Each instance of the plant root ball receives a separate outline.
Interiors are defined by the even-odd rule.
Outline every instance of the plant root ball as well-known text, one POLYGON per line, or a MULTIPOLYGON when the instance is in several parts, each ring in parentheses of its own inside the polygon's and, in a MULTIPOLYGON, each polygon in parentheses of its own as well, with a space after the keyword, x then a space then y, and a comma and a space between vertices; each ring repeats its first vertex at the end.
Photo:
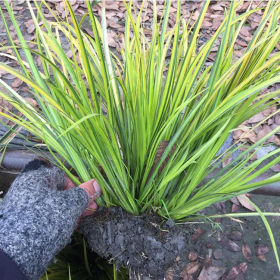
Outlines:
POLYGON ((172 266, 176 258, 184 248, 188 247, 191 234, 195 231, 192 226, 188 227, 184 226, 184 232, 181 228, 170 221, 165 222, 157 215, 149 213, 139 216, 132 215, 119 208, 99 208, 95 214, 84 218, 80 223, 79 230, 84 236, 90 248, 102 257, 108 259, 120 266, 128 266, 133 272, 157 279, 163 277, 167 269, 172 266))

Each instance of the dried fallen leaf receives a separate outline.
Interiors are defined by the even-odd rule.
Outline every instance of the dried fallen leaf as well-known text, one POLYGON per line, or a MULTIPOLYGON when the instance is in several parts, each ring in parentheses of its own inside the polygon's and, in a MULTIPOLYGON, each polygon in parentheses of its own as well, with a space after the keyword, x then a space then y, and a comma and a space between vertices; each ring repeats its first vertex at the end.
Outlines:
POLYGON ((184 277, 186 275, 192 275, 196 273, 199 269, 200 267, 200 263, 197 261, 193 262, 192 262, 186 265, 180 274, 181 277, 184 277))
MULTIPOLYGON (((273 130, 279 127, 280 126, 275 123, 272 123, 270 127, 271 127, 272 131, 273 130)), ((276 132, 277 135, 279 132, 276 132)), ((274 121, 274 120, 273 119, 273 121, 274 121)))
POLYGON ((194 252, 190 252, 188 257, 191 262, 196 261, 198 257, 198 254, 194 252))
POLYGON ((176 12, 177 12, 177 8, 171 7, 170 8, 170 13, 172 14, 176 12))
POLYGON ((75 4, 77 5, 73 5, 72 8, 73 12, 75 12, 79 6, 79 4, 75 4))
POLYGON ((232 233, 231 231, 230 238, 230 239, 234 241, 238 241, 242 240, 242 233, 238 231, 233 231, 232 233))
POLYGON ((27 30, 28 34, 29 34, 33 33, 36 28, 34 24, 31 24, 28 28, 27 30))
POLYGON ((233 133, 233 139, 235 140, 239 140, 241 136, 243 133, 243 131, 239 129, 237 131, 236 129, 233 133))
POLYGON ((266 136, 266 135, 272 131, 270 127, 269 126, 265 124, 262 129, 258 134, 257 139, 259 140, 266 136))
POLYGON ((196 11, 192 16, 193 21, 194 20, 197 20, 200 14, 199 11, 196 11))
POLYGON ((35 107, 39 105, 38 104, 36 100, 32 98, 28 97, 27 97, 23 99, 25 99, 25 101, 26 101, 31 105, 35 107))
POLYGON ((111 4, 111 5, 106 2, 105 1, 106 5, 106 10, 114 10, 119 11, 119 7, 118 4, 111 4))
POLYGON ((262 120, 264 119, 264 115, 261 113, 259 113, 249 119, 248 122, 249 123, 257 123, 262 120))
POLYGON ((21 84, 22 86, 23 81, 17 78, 13 81, 12 86, 14 88, 18 88, 21 84))
POLYGON ((243 243, 242 248, 242 252, 244 257, 247 261, 251 263, 252 261, 252 255, 250 247, 245 243, 243 243))
POLYGON ((123 27, 123 26, 117 23, 111 21, 111 22, 108 23, 108 25, 112 28, 118 29, 122 27, 123 27))
POLYGON ((220 5, 216 4, 218 5, 212 5, 211 8, 215 11, 224 11, 224 8, 220 5))
POLYGON ((255 211, 255 209, 252 204, 247 200, 249 200, 247 196, 245 194, 241 194, 243 195, 240 195, 237 197, 242 206, 251 211, 255 211))
POLYGON ((248 44, 245 42, 239 39, 236 39, 236 43, 242 47, 247 47, 248 44))
POLYGON ((109 37, 108 38, 108 45, 111 47, 117 47, 117 43, 116 42, 113 38, 109 37))
MULTIPOLYGON (((256 143, 257 141, 257 136, 255 132, 251 132, 249 136, 249 140, 253 143, 256 143)), ((256 159, 258 158, 253 158, 256 159)))
POLYGON ((172 267, 167 270, 167 271, 164 279, 169 280, 173 280, 174 278, 174 268, 172 267))
POLYGON ((249 5, 250 5, 250 1, 245 2, 245 0, 242 5, 239 5, 238 9, 237 7, 237 12, 245 12, 249 5))
POLYGON ((198 280, 219 280, 222 276, 225 273, 226 269, 225 267, 216 267, 212 266, 208 268, 203 267, 203 268, 198 278, 198 280))
POLYGON ((224 168, 225 167, 232 162, 233 157, 231 153, 230 155, 226 155, 222 163, 222 167, 224 168))
POLYGON ((275 115, 275 123, 278 125, 280 125, 280 114, 276 114, 278 115, 275 115))
POLYGON ((78 12, 82 15, 86 14, 86 10, 82 9, 78 8, 80 9, 75 10, 78 12))
POLYGON ((268 251, 268 247, 265 245, 261 244, 257 246, 256 249, 256 255, 263 255, 267 253, 268 251))
POLYGON ((242 127, 243 135, 242 133, 241 138, 248 139, 252 138, 252 139, 256 138, 256 133, 248 127, 245 128, 247 129, 243 128, 242 127))
POLYGON ((238 197, 234 197, 230 198, 230 201, 235 204, 238 205, 240 205, 240 203, 238 199, 236 198, 238 197))
POLYGON ((60 17, 64 18, 62 19, 67 18, 65 17, 69 15, 69 11, 67 10, 62 12, 62 16, 60 17))
POLYGON ((8 111, 12 110, 13 107, 12 107, 11 103, 7 102, 9 101, 3 100, 1 97, 0 100, 0 111, 8 111))
POLYGON ((268 125, 272 125, 273 123, 273 118, 270 118, 268 121, 268 125))
POLYGON ((265 255, 260 254, 262 255, 257 255, 257 257, 260 261, 265 262, 266 262, 266 258, 265 255))
POLYGON ((56 8, 61 14, 65 9, 63 2, 59 3, 57 6, 56 4, 56 8))
POLYGON ((224 238, 221 240, 221 244, 223 247, 224 248, 230 251, 235 252, 241 251, 241 250, 240 246, 236 243, 226 238, 224 238))
POLYGON ((195 232, 192 236, 191 239, 194 243, 204 232, 202 229, 199 228, 198 229, 197 228, 195 232))
POLYGON ((234 213, 240 210, 241 209, 241 205, 239 205, 233 204, 232 207, 231 212, 234 213))
POLYGON ((251 34, 246 26, 242 26, 241 30, 240 31, 241 34, 246 37, 250 37, 251 35, 251 34))
POLYGON ((6 79, 9 80, 13 80, 15 78, 14 75, 10 74, 3 74, 5 75, 1 75, 6 79))
POLYGON ((268 116, 272 113, 272 108, 269 108, 265 110, 262 112, 263 115, 267 117, 268 116))
POLYGON ((209 21, 205 20, 204 22, 203 20, 202 27, 203 28, 209 28, 213 27, 213 25, 212 21, 209 21))
POLYGON ((108 19, 108 24, 110 24, 112 22, 117 23, 118 22, 118 18, 116 18, 116 12, 106 12, 106 16, 108 19))
POLYGON ((239 274, 244 273, 245 275, 248 266, 246 262, 242 263, 241 263, 231 269, 225 279, 226 280, 235 280, 239 274))
POLYGON ((278 164, 274 165, 273 167, 269 168, 275 172, 280 172, 280 164, 278 164))

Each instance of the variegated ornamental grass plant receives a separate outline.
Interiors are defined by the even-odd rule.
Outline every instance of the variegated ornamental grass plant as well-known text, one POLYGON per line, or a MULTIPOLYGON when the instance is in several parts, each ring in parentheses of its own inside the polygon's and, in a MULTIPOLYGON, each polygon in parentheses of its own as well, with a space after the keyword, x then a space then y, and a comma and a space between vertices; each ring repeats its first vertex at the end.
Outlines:
MULTIPOLYGON (((39 109, 29 104, 4 81, 0 81, 2 89, 0 95, 22 113, 22 117, 0 113, 43 141, 72 180, 80 183, 64 166, 65 161, 71 165, 82 182, 95 177, 104 191, 97 204, 107 207, 118 206, 133 214, 141 214, 152 207, 159 215, 179 220, 188 218, 207 206, 231 197, 280 180, 280 173, 264 181, 251 183, 252 179, 263 173, 280 160, 279 149, 256 161, 249 161, 255 150, 279 129, 277 128, 246 150, 209 180, 204 179, 224 160, 217 153, 231 132, 247 119, 277 103, 279 91, 270 92, 264 90, 280 81, 280 52, 273 52, 280 37, 279 19, 280 5, 277 1, 269 1, 263 13, 262 20, 246 50, 240 58, 235 58, 235 44, 240 30, 250 15, 260 9, 249 9, 240 16, 235 15, 240 2, 232 1, 221 25, 209 41, 199 48, 198 41, 202 22, 210 1, 205 1, 197 20, 193 26, 181 17, 180 5, 178 5, 176 23, 170 31, 167 27, 171 1, 165 2, 165 13, 159 23, 154 0, 154 13, 151 38, 146 38, 141 19, 142 10, 134 17, 133 2, 124 2, 127 8, 124 43, 119 56, 108 48, 105 5, 102 9, 102 24, 93 13, 90 0, 86 2, 94 36, 90 36, 82 31, 80 22, 76 18, 69 2, 65 1, 65 9, 70 12, 64 21, 53 14, 55 19, 52 23, 45 19, 41 10, 41 4, 53 12, 46 2, 33 1, 36 9, 27 1, 36 29, 36 50, 29 49, 14 15, 12 4, 6 3, 6 7, 15 29, 20 46, 13 41, 2 11, 2 17, 14 54, 8 57, 15 59, 21 65, 21 72, 0 62, 0 67, 26 83, 39 104, 39 109), (213 64, 206 63, 214 44, 221 37, 219 48, 213 64), (262 161, 274 156, 270 163, 257 169, 262 161), (66 53, 70 48, 76 55, 69 59, 66 53), (42 70, 37 67, 36 60, 39 56, 42 62, 42 70)), ((233 148, 228 151, 227 156, 234 152, 233 148)))

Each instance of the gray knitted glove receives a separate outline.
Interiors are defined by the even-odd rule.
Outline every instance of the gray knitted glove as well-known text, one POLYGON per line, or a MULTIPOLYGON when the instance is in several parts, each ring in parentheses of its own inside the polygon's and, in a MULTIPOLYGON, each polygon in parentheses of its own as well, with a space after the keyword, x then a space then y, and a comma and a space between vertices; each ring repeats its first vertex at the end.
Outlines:
POLYGON ((46 270, 47 267, 57 253, 65 247, 70 241, 71 235, 77 223, 78 219, 89 204, 89 198, 87 193, 84 189, 76 187, 67 190, 63 190, 65 183, 65 174, 59 169, 55 167, 47 168, 43 161, 35 160, 26 166, 24 170, 16 179, 0 204, 0 249, 10 256, 13 260, 30 280, 38 280, 46 270))

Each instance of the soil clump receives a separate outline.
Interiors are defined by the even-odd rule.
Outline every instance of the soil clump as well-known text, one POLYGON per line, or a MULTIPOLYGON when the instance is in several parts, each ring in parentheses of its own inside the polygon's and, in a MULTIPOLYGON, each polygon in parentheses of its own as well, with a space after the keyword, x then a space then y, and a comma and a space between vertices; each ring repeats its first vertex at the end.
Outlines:
POLYGON ((90 248, 102 257, 108 259, 120 266, 128 266, 134 273, 139 274, 157 279, 163 277, 167 269, 172 266, 175 260, 180 254, 181 251, 189 246, 191 236, 194 231, 194 226, 188 226, 180 227, 172 221, 165 221, 158 215, 148 212, 140 216, 131 215, 120 208, 99 208, 97 212, 93 215, 85 218, 80 222, 79 230, 84 236, 90 248))

